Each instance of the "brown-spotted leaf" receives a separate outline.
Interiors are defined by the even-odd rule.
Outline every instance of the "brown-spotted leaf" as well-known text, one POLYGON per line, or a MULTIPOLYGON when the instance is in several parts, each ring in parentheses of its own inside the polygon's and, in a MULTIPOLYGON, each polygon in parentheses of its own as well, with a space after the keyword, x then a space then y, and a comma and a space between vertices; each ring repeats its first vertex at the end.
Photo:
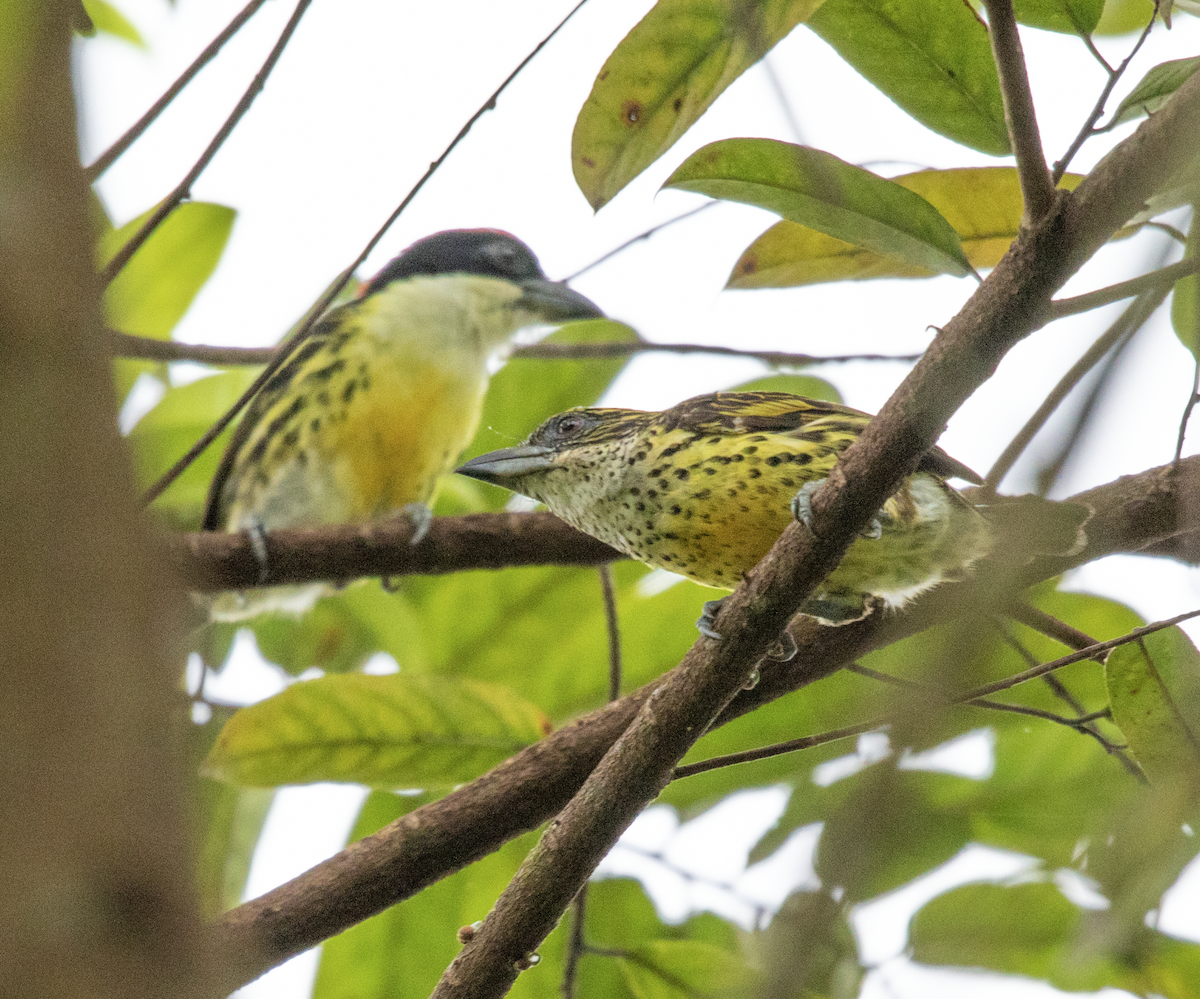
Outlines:
POLYGON ((822 4, 823 0, 660 0, 607 58, 577 119, 572 139, 572 166, 577 183, 593 208, 598 210, 676 142, 730 84, 822 4))

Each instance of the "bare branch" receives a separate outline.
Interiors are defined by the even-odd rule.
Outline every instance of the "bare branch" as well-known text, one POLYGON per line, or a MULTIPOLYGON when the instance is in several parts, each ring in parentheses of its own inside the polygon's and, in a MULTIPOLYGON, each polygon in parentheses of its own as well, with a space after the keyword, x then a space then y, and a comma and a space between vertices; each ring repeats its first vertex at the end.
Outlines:
POLYGON ((1007 608, 1006 614, 1020 623, 1070 648, 1079 649, 1095 644, 1097 640, 1085 633, 1041 610, 1023 602, 1018 602, 1007 608))
POLYGON ((1171 285, 1164 282, 1144 291, 1093 344, 1064 375, 1003 451, 987 474, 982 489, 994 493, 1004 478, 1050 417, 1066 397, 1096 364, 1125 337, 1140 328, 1163 302, 1170 290, 1171 285))
POLYGON ((1200 364, 1200 356, 1195 361, 1191 392, 1180 422, 1174 459, 1177 463, 1181 459, 1187 428, 1194 408, 1200 400, 1200 364))
POLYGON ((1104 113, 1106 103, 1117 83, 1134 57, 1142 46, 1154 25, 1158 13, 1156 0, 1155 8, 1148 23, 1130 53, 1114 71, 1095 49, 1089 38, 1089 46, 1108 74, 1108 80, 1086 121, 1062 158, 1055 162, 1052 174, 1052 182, 1057 186, 1075 155, 1086 140, 1107 129, 1095 129, 1096 123, 1104 113))
POLYGON ((266 0, 251 0, 226 27, 196 58, 192 63, 148 110, 145 114, 90 165, 83 170, 86 183, 91 184, 97 179, 137 140, 202 68, 210 62, 225 44, 263 4, 266 0))
POLYGON ((994 60, 998 71, 1005 115, 1024 200, 1024 219, 1026 223, 1037 222, 1050 212, 1055 199, 1054 186, 1047 169, 1018 31, 1011 0, 984 0, 988 15, 988 26, 994 60))
MULTIPOLYGON (((854 361, 885 361, 912 363, 921 355, 852 354, 823 356, 773 351, 758 351, 699 344, 664 344, 641 341, 615 341, 592 343, 538 343, 515 348, 510 356, 517 358, 544 360, 575 360, 621 358, 643 353, 705 353, 758 359, 775 367, 803 367, 824 363, 844 363, 854 361)), ((274 360, 282 347, 221 347, 160 340, 109 330, 108 334, 112 353, 119 356, 161 361, 191 361, 224 366, 265 364, 274 360)))
POLYGON ((649 228, 627 240, 618 246, 569 275, 561 279, 562 283, 569 283, 598 266, 617 256, 637 243, 647 240, 657 233, 683 220, 703 212, 721 202, 713 200, 649 228))
MULTIPOLYGON (((485 113, 495 108, 497 99, 513 80, 588 0, 580 0, 577 4, 539 44, 522 61, 466 123, 368 242, 355 260, 332 284, 280 347, 279 352, 237 401, 206 432, 187 453, 160 477, 144 494, 143 503, 147 505, 163 492, 212 442, 236 417, 309 334, 313 326, 335 300, 358 267, 363 263, 387 231, 433 174, 485 113)), ((301 0, 301 4, 306 5, 312 0, 301 0)))
POLYGON ((290 40, 311 0, 298 0, 296 7, 272 50, 231 113, 200 157, 177 186, 159 205, 152 215, 106 264, 101 273, 101 281, 107 286, 119 274, 131 258, 170 213, 186 198, 190 196, 192 186, 240 121, 264 87, 267 79, 290 40))
POLYGON ((600 577, 606 614, 609 658, 609 700, 614 701, 619 698, 622 678, 622 663, 621 644, 618 615, 611 565, 605 562, 598 569, 600 577))
POLYGON ((1189 258, 1131 279, 1085 294, 1051 302, 1048 321, 1052 321, 1098 308, 1165 285, 1169 287, 1179 280, 1200 270, 1200 258, 1189 258))

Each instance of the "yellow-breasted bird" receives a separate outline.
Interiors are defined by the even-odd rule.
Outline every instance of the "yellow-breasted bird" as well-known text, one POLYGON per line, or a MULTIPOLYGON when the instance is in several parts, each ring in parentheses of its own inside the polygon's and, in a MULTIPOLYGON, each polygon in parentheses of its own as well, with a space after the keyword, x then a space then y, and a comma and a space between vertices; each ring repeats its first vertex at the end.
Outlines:
MULTIPOLYGON (((851 408, 778 392, 726 392, 695 397, 663 412, 595 408, 571 410, 546 420, 523 445, 483 454, 457 469, 460 473, 505 487, 541 501, 561 519, 642 562, 684 575, 705 585, 732 589, 769 549, 793 517, 808 521, 808 501, 844 449, 864 430, 871 417, 851 408)), ((989 550, 990 530, 981 514, 944 480, 953 476, 979 483, 980 477, 936 447, 924 456, 917 472, 910 476, 801 610, 833 625, 861 619, 875 602, 895 608, 941 581, 956 577, 989 550)), ((700 630, 710 633, 713 608, 707 604, 700 630)))
MULTIPOLYGON (((423 238, 389 263, 356 300, 326 312, 302 346, 252 401, 212 481, 203 525, 204 529, 262 533, 274 529, 366 521, 403 512, 412 515, 422 534, 437 482, 476 433, 489 376, 489 360, 504 353, 516 331, 531 325, 600 317, 604 314, 584 296, 546 278, 531 250, 509 234, 492 230, 454 230, 423 238)), ((271 602, 258 598, 216 611, 214 616, 231 619, 272 606, 271 602)), ((314 593, 307 587, 302 598, 291 601, 292 609, 301 609, 314 593)), ((297 597, 297 588, 290 587, 275 596, 297 597)), ((289 606, 289 601, 276 599, 273 606, 289 606)))

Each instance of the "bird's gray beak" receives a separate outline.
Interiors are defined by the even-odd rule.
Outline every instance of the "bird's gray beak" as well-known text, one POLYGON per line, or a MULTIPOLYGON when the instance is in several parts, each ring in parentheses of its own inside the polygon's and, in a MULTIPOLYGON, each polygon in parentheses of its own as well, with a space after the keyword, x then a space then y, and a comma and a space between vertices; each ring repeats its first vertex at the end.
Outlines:
POLYGON ((604 313, 590 300, 562 283, 540 278, 532 278, 521 281, 522 295, 515 303, 516 307, 537 315, 549 322, 562 322, 574 320, 605 318, 604 313))
POLYGON ((552 467, 553 449, 539 446, 522 445, 490 452, 472 459, 455 470, 459 473, 486 482, 507 488, 514 488, 510 480, 535 472, 546 470, 552 467))

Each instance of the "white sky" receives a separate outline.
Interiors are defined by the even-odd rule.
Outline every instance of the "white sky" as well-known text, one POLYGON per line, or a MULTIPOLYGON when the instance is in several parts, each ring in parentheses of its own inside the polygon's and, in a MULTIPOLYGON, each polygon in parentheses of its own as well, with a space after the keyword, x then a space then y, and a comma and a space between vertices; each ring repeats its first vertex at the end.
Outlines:
MULTIPOLYGON (((350 260, 474 110, 571 6, 562 0, 527 0, 519 5, 470 0, 403 5, 373 0, 316 0, 256 104, 195 186, 195 197, 237 207, 239 216, 225 257, 178 330, 180 340, 250 345, 272 343, 350 260)), ((796 139, 761 66, 746 72, 674 148, 598 214, 593 214, 571 177, 569 149, 573 121, 603 60, 651 4, 648 0, 592 0, 529 66, 420 194, 363 269, 368 275, 416 238, 441 228, 491 226, 509 230, 533 246, 550 277, 562 277, 649 226, 701 203, 695 195, 655 191, 673 168, 702 143, 736 135, 796 139)), ((739 252, 776 219, 757 209, 726 203, 668 230, 582 277, 575 286, 649 339, 828 354, 919 351, 975 288, 970 279, 844 283, 790 290, 721 292, 739 252)), ((1004 164, 938 137, 900 111, 802 27, 770 54, 806 143, 891 175, 916 168, 1004 164)), ((138 117, 243 4, 242 0, 118 0, 150 43, 148 53, 104 37, 79 45, 83 157, 89 162, 138 117)), ((138 143, 102 179, 97 188, 118 225, 149 208, 178 182, 224 119, 277 36, 294 5, 269 2, 138 143)), ((1163 308, 1136 338, 1096 418, 1094 432, 1064 471, 1059 496, 1170 460, 1191 380, 1192 360, 1175 339, 1163 308)), ((1046 328, 1017 347, 952 421, 941 443, 959 459, 984 472, 1053 384, 1120 309, 1113 307, 1046 328)), ((655 822, 669 859, 767 903, 759 892, 810 877, 811 829, 769 862, 743 874, 745 851, 782 808, 783 791, 767 789, 679 831, 655 808, 629 834, 643 837, 655 822)), ((1004 877, 1020 869, 1019 858, 975 850, 900 899, 882 900, 855 916, 864 958, 877 962, 864 996, 1017 994, 1010 980, 921 970, 900 956, 907 917, 930 893, 972 877, 1004 877)), ((267 890, 339 848, 362 792, 325 786, 280 792, 251 873, 250 894, 267 890)), ((1052 160, 1066 148, 1104 82, 1084 48, 1059 36, 1022 31, 1044 142, 1052 160)), ((693 394, 728 387, 762 372, 754 360, 653 354, 634 359, 605 401, 656 410, 693 394)), ((1200 572, 1163 561, 1119 556, 1075 572, 1070 585, 1123 600, 1151 620, 1200 605, 1200 572)), ((665 915, 679 917, 695 904, 737 916, 737 899, 646 866, 628 849, 605 862, 610 873, 640 867, 665 915)), ((1147 268, 1160 251, 1162 236, 1144 235, 1103 250, 1063 291, 1078 294, 1147 268)), ((856 363, 820 369, 852 405, 874 412, 906 373, 903 365, 856 363)), ((1172 32, 1156 29, 1110 107, 1157 61, 1200 53, 1200 20, 1179 13, 1172 32)), ((1200 939, 1200 870, 1195 864, 1162 912, 1163 928, 1200 939)), ((306 996, 315 964, 309 954, 245 989, 246 996, 306 996)), ((241 655, 229 697, 248 701, 276 690, 282 680, 249 651, 241 655)), ((1086 144, 1072 166, 1088 170, 1115 139, 1109 136, 1086 144)), ((1036 461, 1026 461, 1007 478, 1006 492, 1030 489, 1036 461)), ((1122 58, 1131 40, 1098 40, 1111 62, 1122 58)), ((959 756, 969 770, 989 748, 977 744, 959 756)), ((1047 995, 1046 987, 1029 985, 1020 995, 1047 995)), ((1200 449, 1198 430, 1184 454, 1200 449)), ((1050 450, 1039 437, 1033 457, 1050 450)))

